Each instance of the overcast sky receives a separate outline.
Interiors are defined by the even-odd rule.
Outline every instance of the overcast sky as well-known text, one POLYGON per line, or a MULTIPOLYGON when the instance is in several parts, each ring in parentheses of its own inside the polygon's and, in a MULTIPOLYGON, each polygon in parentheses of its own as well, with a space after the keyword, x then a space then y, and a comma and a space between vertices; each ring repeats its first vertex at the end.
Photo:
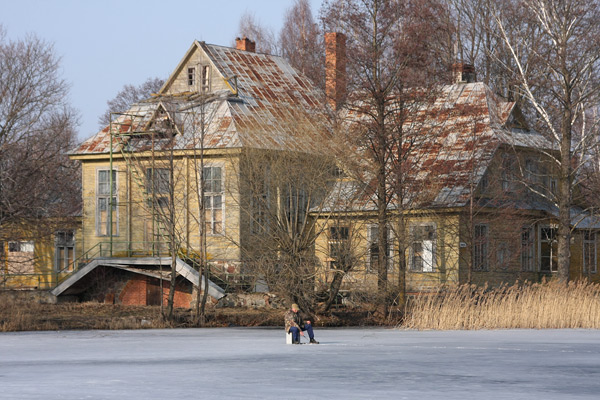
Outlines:
MULTIPOLYGON (((56 53, 62 58, 63 78, 71 84, 70 99, 73 106, 79 110, 81 118, 78 136, 80 140, 88 138, 98 130, 98 116, 106 110, 106 102, 115 96, 125 84, 139 84, 151 77, 167 78, 195 40, 205 41, 212 44, 231 45, 236 35, 240 16, 246 11, 251 11, 260 22, 278 32, 281 27, 285 10, 293 5, 293 0, 172 0, 168 1, 148 0, 0 0, 0 22, 10 39, 24 38, 27 33, 34 33, 44 40, 54 43, 56 53)), ((322 0, 310 0, 314 15, 318 13, 322 0)))

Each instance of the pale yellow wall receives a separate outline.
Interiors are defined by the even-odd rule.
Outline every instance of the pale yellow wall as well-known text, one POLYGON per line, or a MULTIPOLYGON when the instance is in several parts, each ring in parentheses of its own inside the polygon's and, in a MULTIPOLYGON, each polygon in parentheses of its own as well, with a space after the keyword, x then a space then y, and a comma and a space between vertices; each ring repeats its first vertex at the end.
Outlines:
MULTIPOLYGON (((442 285, 453 285, 458 283, 459 248, 458 233, 458 216, 454 214, 431 214, 422 216, 412 216, 408 218, 406 230, 407 238, 412 224, 435 223, 437 235, 436 252, 436 270, 432 272, 419 272, 410 270, 410 250, 406 252, 406 288, 407 292, 435 290, 442 285)), ((368 245, 367 228, 377 222, 367 217, 358 217, 340 224, 340 226, 350 226, 353 231, 350 235, 355 253, 359 260, 356 267, 345 276, 343 287, 356 289, 375 290, 377 286, 377 271, 367 269, 368 245)), ((321 221, 318 229, 322 232, 318 237, 316 243, 316 249, 321 265, 320 281, 325 284, 332 281, 333 275, 328 266, 328 230, 321 221)), ((392 285, 398 285, 398 258, 396 232, 392 237, 394 250, 393 269, 388 271, 388 282, 392 285)), ((339 223, 331 220, 326 222, 327 226, 339 223)))
MULTIPOLYGON (((117 172, 118 210, 114 217, 118 224, 117 231, 113 237, 113 256, 142 255, 149 255, 152 248, 152 221, 157 232, 156 219, 152 218, 145 191, 145 172, 147 168, 170 168, 168 159, 155 158, 154 165, 150 159, 143 160, 133 159, 125 160, 119 157, 113 161, 113 167, 117 172)), ((213 165, 222 167, 224 176, 225 222, 225 231, 223 235, 208 235, 207 244, 209 255, 213 261, 220 260, 239 261, 240 253, 236 243, 239 243, 239 198, 237 187, 236 156, 223 154, 205 157, 205 166, 213 165)), ((194 161, 187 157, 175 157, 174 164, 175 204, 176 236, 180 238, 184 250, 198 251, 200 247, 200 237, 198 227, 198 199, 194 161)), ((96 186, 98 169, 109 169, 109 160, 88 160, 82 159, 83 186, 83 240, 86 251, 102 242, 102 252, 107 256, 109 236, 98 236, 96 228, 96 186)), ((98 256, 99 246, 89 256, 98 256)), ((196 161, 197 169, 200 161, 196 161)))
MULTIPOLYGON (((55 234, 49 234, 43 237, 36 237, 32 232, 25 229, 22 233, 15 241, 32 241, 34 245, 33 253, 12 253, 8 252, 8 241, 2 243, 7 258, 1 267, 0 282, 4 287, 15 288, 33 288, 46 289, 54 287, 57 281, 57 276, 55 268, 55 234)), ((73 230, 75 233, 75 259, 80 256, 82 250, 81 243, 81 237, 80 220, 71 218, 67 221, 59 220, 44 221, 49 231, 56 230, 73 230)))

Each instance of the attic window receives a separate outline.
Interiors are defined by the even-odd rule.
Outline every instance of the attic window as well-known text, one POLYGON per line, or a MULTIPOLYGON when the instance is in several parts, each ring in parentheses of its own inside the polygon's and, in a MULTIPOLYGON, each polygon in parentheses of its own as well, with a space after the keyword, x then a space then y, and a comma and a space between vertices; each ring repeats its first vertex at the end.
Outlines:
POLYGON ((195 86, 195 67, 189 67, 188 70, 188 86, 195 86))
POLYGON ((208 65, 204 65, 201 70, 202 74, 201 73, 202 85, 202 91, 209 91, 210 89, 210 68, 208 65))

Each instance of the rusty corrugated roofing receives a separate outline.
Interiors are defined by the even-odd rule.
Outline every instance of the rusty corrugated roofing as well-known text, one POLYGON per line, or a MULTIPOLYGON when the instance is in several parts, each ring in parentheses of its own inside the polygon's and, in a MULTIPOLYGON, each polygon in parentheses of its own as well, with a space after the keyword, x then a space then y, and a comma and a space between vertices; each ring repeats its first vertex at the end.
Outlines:
MULTIPOLYGON (((405 140, 412 146, 410 150, 406 150, 408 157, 404 164, 404 185, 408 189, 404 199, 405 203, 422 208, 429 207, 462 207, 469 201, 472 186, 476 187, 488 168, 498 149, 503 146, 550 150, 552 146, 551 142, 538 133, 514 128, 509 125, 510 116, 515 108, 514 103, 504 101, 496 95, 483 83, 461 83, 442 87, 433 104, 422 107, 406 125, 404 133, 408 138, 413 135, 412 139, 405 140)), ((367 172, 365 179, 367 190, 362 192, 363 200, 356 203, 354 208, 364 210, 375 209, 374 178, 367 172)), ((355 113, 349 112, 347 122, 349 128, 354 124, 360 124, 355 113)), ((331 198, 329 209, 335 203, 331 198)), ((389 207, 394 208, 394 198, 389 207)), ((359 197, 354 192, 352 196, 359 197)))
MULTIPOLYGON (((196 42, 224 78, 237 77, 237 95, 229 90, 212 93, 208 99, 192 93, 173 96, 159 96, 134 105, 125 114, 118 117, 112 127, 113 132, 123 133, 158 129, 153 122, 157 117, 156 112, 165 112, 178 128, 179 135, 174 143, 177 149, 200 147, 199 139, 202 118, 204 117, 204 149, 212 149, 241 147, 323 153, 327 151, 326 147, 330 134, 323 95, 306 77, 299 73, 280 57, 236 50, 231 48, 196 42)), ((76 155, 109 153, 110 135, 108 126, 86 141, 71 152, 76 155)), ((140 135, 127 140, 129 150, 146 150, 151 143, 150 138, 140 135)))

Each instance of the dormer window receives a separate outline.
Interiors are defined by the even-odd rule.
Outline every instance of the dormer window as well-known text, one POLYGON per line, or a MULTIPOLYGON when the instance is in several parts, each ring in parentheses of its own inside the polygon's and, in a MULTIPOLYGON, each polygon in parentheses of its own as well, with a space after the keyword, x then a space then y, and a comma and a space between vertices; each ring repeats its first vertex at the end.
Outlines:
POLYGON ((195 86, 195 78, 196 74, 195 71, 195 67, 189 67, 188 70, 188 86, 195 86))

